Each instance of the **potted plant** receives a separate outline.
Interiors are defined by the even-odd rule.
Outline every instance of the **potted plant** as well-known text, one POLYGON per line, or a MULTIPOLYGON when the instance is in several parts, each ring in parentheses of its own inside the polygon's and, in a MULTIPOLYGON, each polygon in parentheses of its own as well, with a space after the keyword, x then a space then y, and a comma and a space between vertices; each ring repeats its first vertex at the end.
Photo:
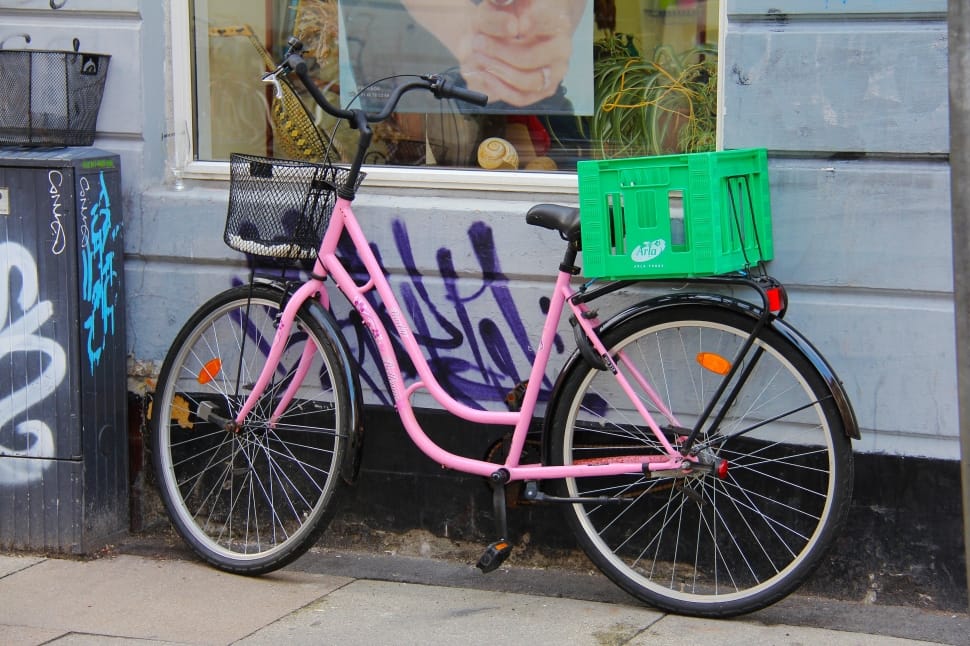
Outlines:
POLYGON ((717 52, 715 46, 699 45, 679 53, 668 45, 659 45, 647 58, 640 54, 632 36, 625 34, 613 34, 596 42, 594 76, 597 109, 592 121, 591 132, 598 158, 607 158, 713 150, 715 143, 717 92, 717 52))

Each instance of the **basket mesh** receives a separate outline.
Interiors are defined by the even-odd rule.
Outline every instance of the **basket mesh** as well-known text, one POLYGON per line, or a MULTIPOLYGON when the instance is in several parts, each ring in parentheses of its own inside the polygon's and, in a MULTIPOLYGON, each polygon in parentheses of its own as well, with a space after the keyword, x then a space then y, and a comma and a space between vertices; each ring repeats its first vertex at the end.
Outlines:
MULTIPOLYGON (((230 187, 229 204, 224 239, 227 245, 239 251, 260 256, 289 259, 306 259, 315 257, 334 205, 336 188, 346 177, 348 170, 340 167, 303 161, 274 159, 233 153, 230 157, 230 187)), ((361 172, 358 182, 364 177, 361 172)))
POLYGON ((57 51, 21 50, 0 50, 0 145, 35 146, 88 146, 93 144, 110 55, 57 51))

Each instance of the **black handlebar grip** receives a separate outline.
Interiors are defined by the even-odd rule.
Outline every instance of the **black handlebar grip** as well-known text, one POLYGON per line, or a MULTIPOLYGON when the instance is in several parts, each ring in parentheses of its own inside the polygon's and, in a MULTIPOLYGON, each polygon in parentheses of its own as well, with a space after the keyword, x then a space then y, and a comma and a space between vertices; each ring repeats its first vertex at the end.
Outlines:
POLYGON ((448 79, 442 79, 440 84, 439 95, 443 97, 452 97, 479 106, 485 106, 488 102, 488 96, 482 93, 477 92, 456 84, 455 82, 448 79))
POLYGON ((301 54, 297 52, 298 53, 293 53, 288 56, 285 61, 285 65, 290 69, 300 75, 306 72, 306 63, 301 54))
POLYGON ((355 118, 355 111, 347 110, 343 110, 332 105, 322 93, 309 75, 308 67, 301 53, 296 52, 288 55, 285 61, 284 66, 296 73, 304 87, 310 94, 316 103, 329 114, 339 119, 351 119, 355 118))

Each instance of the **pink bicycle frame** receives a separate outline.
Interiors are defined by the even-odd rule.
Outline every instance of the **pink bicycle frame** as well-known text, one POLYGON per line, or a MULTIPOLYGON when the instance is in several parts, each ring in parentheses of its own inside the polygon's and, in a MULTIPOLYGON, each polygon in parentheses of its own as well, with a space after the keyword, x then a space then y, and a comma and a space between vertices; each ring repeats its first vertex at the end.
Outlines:
MULTIPOLYGON (((595 333, 599 320, 585 316, 587 305, 572 300, 571 274, 559 271, 520 410, 516 412, 488 411, 470 408, 451 397, 436 379, 354 214, 348 200, 338 197, 313 270, 314 276, 329 276, 359 314, 376 345, 389 382, 392 398, 407 433, 418 448, 430 458, 445 467, 469 474, 488 476, 504 467, 511 480, 537 480, 554 478, 599 476, 684 469, 697 460, 690 456, 682 456, 668 441, 634 388, 634 383, 672 424, 678 422, 640 372, 620 352, 615 363, 595 333), (562 466, 519 463, 563 310, 567 305, 610 370, 665 452, 659 453, 598 459, 562 466), (411 401, 412 394, 424 388, 448 412, 470 422, 514 427, 508 458, 503 465, 453 454, 441 448, 428 437, 417 420, 411 401), (412 385, 406 385, 385 326, 364 296, 375 289, 404 348, 417 370, 418 378, 412 385), (364 285, 358 285, 336 257, 337 244, 345 230, 370 277, 364 285)), ((321 278, 312 277, 297 289, 284 308, 270 352, 254 387, 234 421, 241 426, 269 383, 280 359, 298 310, 308 299, 318 299, 324 307, 329 307, 329 299, 321 278)), ((293 379, 277 408, 277 414, 289 404, 305 377, 316 348, 307 343, 293 379)))

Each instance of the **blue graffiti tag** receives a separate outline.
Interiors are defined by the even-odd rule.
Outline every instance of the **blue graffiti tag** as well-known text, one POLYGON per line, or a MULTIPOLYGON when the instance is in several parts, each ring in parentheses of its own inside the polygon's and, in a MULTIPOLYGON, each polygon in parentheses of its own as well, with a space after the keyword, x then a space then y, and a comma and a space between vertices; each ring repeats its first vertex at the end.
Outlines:
POLYGON ((90 211, 90 234, 87 245, 81 249, 82 283, 81 297, 92 309, 83 323, 83 329, 87 330, 87 352, 92 375, 99 362, 108 339, 115 333, 115 307, 118 297, 115 287, 115 281, 118 275, 114 268, 115 252, 108 245, 117 239, 121 224, 112 223, 111 203, 103 171, 99 176, 100 189, 97 198, 90 211))

